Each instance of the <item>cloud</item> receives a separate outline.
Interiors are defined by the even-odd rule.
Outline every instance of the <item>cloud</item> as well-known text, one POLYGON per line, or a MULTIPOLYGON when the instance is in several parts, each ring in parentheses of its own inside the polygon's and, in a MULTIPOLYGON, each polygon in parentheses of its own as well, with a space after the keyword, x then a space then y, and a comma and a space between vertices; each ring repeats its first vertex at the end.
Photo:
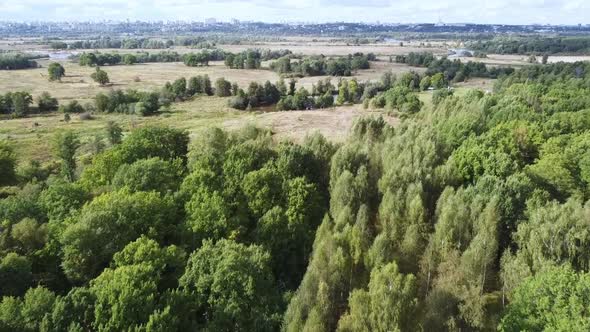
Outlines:
POLYGON ((456 0, 452 1, 430 0, 278 0, 157 0, 103 0, 92 5, 68 0, 19 0, 21 1, 0 3, 0 20, 13 20, 30 21, 34 20, 63 21, 104 20, 108 19, 117 20, 133 19, 148 20, 202 20, 208 17, 215 17, 222 20, 236 19, 276 22, 288 20, 308 21, 334 21, 431 22, 437 21, 439 17, 446 22, 504 23, 513 24, 542 23, 561 24, 590 23, 590 0, 456 0))

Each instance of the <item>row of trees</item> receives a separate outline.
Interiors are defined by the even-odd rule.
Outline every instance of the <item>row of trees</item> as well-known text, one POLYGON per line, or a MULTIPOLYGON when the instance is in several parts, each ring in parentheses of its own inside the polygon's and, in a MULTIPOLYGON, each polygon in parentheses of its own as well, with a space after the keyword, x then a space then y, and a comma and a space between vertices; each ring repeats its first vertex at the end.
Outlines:
POLYGON ((480 40, 469 43, 468 46, 474 49, 490 53, 503 54, 554 54, 558 53, 573 54, 586 54, 590 52, 590 38, 583 36, 569 36, 565 37, 537 37, 515 38, 497 37, 490 40, 480 40))
POLYGON ((57 40, 50 43, 50 47, 54 49, 109 49, 113 48, 122 49, 163 49, 171 47, 175 43, 171 40, 164 40, 145 38, 134 38, 116 39, 108 37, 104 37, 94 40, 82 40, 70 42, 66 42, 57 40))
POLYGON ((183 56, 182 56, 176 52, 168 51, 161 51, 163 52, 151 53, 145 52, 120 54, 118 53, 98 53, 86 52, 81 54, 78 58, 78 63, 82 66, 93 66, 116 65, 122 64, 129 65, 137 63, 171 62, 176 62, 183 61, 183 56))
POLYGON ((291 56, 283 57, 276 61, 270 64, 270 68, 280 74, 290 74, 294 76, 319 76, 323 75, 340 76, 351 76, 353 71, 357 70, 370 68, 370 62, 376 59, 374 54, 370 53, 369 54, 355 53, 345 57, 331 58, 327 58, 323 56, 317 56, 305 57, 296 61, 291 61, 291 56))
POLYGON ((37 68, 38 66, 37 62, 31 59, 32 57, 24 54, 16 53, 6 53, 4 54, 0 53, 0 70, 13 70, 33 68, 37 68))

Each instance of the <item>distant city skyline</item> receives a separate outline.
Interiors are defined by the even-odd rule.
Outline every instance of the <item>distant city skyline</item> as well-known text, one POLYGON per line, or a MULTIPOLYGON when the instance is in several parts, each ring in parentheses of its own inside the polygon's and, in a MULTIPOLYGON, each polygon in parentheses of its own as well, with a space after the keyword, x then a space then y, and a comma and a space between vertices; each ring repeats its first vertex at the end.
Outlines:
POLYGON ((416 1, 400 0, 366 0, 362 1, 342 0, 258 0, 246 1, 224 0, 150 0, 146 1, 134 0, 106 0, 93 4, 72 2, 68 0, 22 0, 17 2, 8 2, 0 3, 0 20, 7 21, 94 21, 109 20, 172 21, 176 20, 189 21, 204 21, 209 18, 227 22, 236 19, 242 21, 281 22, 342 22, 391 23, 435 23, 440 20, 447 23, 516 24, 532 24, 573 25, 590 23, 590 0, 493 0, 473 1, 463 0, 451 1, 429 0, 416 1))

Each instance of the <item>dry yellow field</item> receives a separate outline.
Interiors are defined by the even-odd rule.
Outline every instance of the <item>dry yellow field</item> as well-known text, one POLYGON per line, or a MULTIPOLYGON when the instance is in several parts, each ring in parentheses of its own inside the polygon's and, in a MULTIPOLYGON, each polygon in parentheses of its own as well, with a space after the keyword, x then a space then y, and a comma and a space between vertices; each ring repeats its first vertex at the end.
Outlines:
MULTIPOLYGON (((111 84, 102 88, 89 77, 95 68, 84 67, 70 61, 60 61, 66 70, 66 75, 61 82, 48 82, 46 66, 52 61, 40 59, 39 64, 44 67, 35 69, 0 71, 0 93, 15 91, 27 91, 35 97, 46 91, 61 101, 72 100, 88 101, 99 92, 106 92, 112 89, 124 89, 151 90, 159 89, 167 82, 183 77, 188 78, 192 76, 207 74, 211 79, 213 84, 217 78, 223 77, 231 82, 235 82, 245 90, 251 81, 262 83, 268 80, 274 82, 279 81, 279 75, 270 70, 264 69, 258 70, 232 69, 228 68, 221 62, 210 62, 210 66, 202 67, 188 67, 181 63, 151 63, 130 65, 106 66, 102 68, 108 73, 111 84)), ((389 71, 396 73, 411 71, 425 71, 421 68, 415 68, 402 64, 390 63, 386 61, 371 62, 371 69, 357 71, 354 76, 361 81, 378 80, 384 72, 389 71)), ((317 76, 298 79, 298 86, 304 86, 310 89, 312 84, 329 76, 317 76)), ((337 82, 338 78, 332 78, 333 82, 337 82)), ((262 65, 268 66, 268 62, 262 65)))
POLYGON ((47 67, 49 60, 38 61, 44 68, 7 71, 0 71, 0 92, 19 91, 26 91, 36 96, 46 91, 60 100, 76 99, 81 100, 92 98, 99 92, 111 89, 126 89, 151 90, 160 88, 167 82, 183 77, 187 78, 198 75, 207 74, 213 82, 219 77, 223 77, 244 87, 252 81, 263 82, 267 80, 275 81, 279 78, 276 73, 266 70, 235 70, 227 68, 220 62, 213 62, 207 67, 188 67, 181 63, 160 63, 138 64, 130 66, 114 66, 102 67, 108 73, 112 85, 101 87, 90 79, 90 75, 96 69, 89 67, 84 67, 69 61, 61 61, 66 70, 66 75, 61 82, 49 82, 47 78, 47 67))

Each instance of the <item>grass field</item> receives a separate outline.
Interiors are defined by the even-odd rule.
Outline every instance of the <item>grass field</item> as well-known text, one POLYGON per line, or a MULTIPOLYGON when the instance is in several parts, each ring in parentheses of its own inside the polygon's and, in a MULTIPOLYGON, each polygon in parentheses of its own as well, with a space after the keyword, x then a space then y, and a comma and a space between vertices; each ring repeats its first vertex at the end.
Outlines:
MULTIPOLYGON (((89 77, 95 68, 80 66, 69 61, 61 61, 66 71, 66 75, 61 82, 49 82, 47 78, 47 65, 52 61, 40 59, 39 63, 43 68, 10 71, 4 70, 0 71, 0 93, 15 91, 27 91, 35 97, 46 91, 61 101, 73 100, 88 101, 101 91, 106 92, 111 89, 126 89, 149 90, 159 89, 167 82, 183 77, 188 78, 192 76, 208 74, 213 83, 218 78, 223 77, 229 81, 238 83, 245 90, 250 82, 255 81, 262 83, 268 80, 274 82, 279 81, 279 75, 272 71, 263 69, 259 70, 229 69, 221 62, 210 62, 210 66, 202 67, 188 67, 181 63, 151 63, 145 64, 106 66, 102 68, 109 74, 111 85, 102 88, 89 77)), ((371 69, 357 71, 353 76, 362 81, 379 79, 383 73, 390 70, 396 73, 411 71, 423 71, 423 69, 410 67, 403 64, 390 63, 385 60, 371 63, 371 69)), ((310 89, 312 84, 329 76, 317 76, 299 79, 299 85, 310 89)), ((332 77, 333 83, 337 82, 338 78, 332 77)))
POLYGON ((215 126, 230 129, 235 129, 250 124, 271 129, 277 139, 290 139, 300 142, 306 134, 318 131, 334 141, 341 141, 345 139, 354 120, 362 115, 383 115, 390 123, 395 124, 397 119, 387 116, 381 112, 363 110, 360 105, 339 107, 325 110, 277 112, 251 112, 237 111, 227 107, 227 98, 209 97, 199 97, 190 101, 174 104, 170 112, 151 117, 115 114, 96 114, 92 120, 82 120, 75 114, 69 123, 63 122, 63 116, 58 113, 19 119, 0 120, 0 139, 8 139, 14 142, 20 163, 32 159, 46 162, 52 158, 51 143, 53 135, 61 129, 71 129, 79 134, 82 142, 81 155, 89 150, 89 142, 97 135, 102 135, 107 122, 114 121, 121 125, 125 131, 148 124, 164 125, 187 130, 193 138, 206 128, 215 126))

